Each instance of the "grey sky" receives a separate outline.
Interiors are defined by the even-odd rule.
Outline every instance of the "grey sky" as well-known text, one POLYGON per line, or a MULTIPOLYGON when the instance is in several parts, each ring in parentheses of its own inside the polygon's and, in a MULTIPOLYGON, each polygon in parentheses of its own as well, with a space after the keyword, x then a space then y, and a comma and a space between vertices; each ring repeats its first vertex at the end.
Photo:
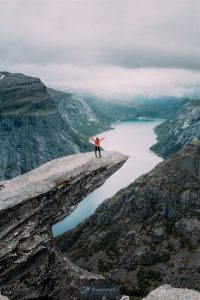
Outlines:
POLYGON ((194 0, 64 0, 0 0, 0 59, 1 69, 26 73, 40 77, 47 83, 75 88, 117 91, 135 93, 166 93, 171 88, 173 93, 182 93, 187 85, 193 85, 200 82, 200 0, 194 0))

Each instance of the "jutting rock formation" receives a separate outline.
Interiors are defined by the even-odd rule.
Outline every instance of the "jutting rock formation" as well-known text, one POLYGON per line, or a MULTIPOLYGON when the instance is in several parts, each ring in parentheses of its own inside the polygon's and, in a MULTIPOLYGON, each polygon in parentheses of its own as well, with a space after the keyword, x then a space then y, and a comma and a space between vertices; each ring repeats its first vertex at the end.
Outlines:
POLYGON ((0 284, 2 295, 7 296, 11 299, 77 299, 77 294, 78 286, 84 283, 102 281, 103 277, 85 271, 73 264, 64 255, 55 245, 51 230, 51 226, 67 215, 69 215, 80 201, 91 192, 103 184, 107 178, 122 166, 128 157, 116 152, 103 152, 103 157, 100 159, 94 159, 94 153, 86 153, 69 156, 54 160, 39 167, 25 174, 8 181, 1 181, 0 200, 0 284))

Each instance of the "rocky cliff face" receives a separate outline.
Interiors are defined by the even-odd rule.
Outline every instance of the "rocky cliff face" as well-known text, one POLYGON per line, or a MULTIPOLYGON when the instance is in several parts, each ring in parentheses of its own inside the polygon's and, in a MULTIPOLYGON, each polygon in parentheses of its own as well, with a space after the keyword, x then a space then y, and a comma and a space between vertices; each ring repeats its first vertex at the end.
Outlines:
POLYGON ((88 136, 105 129, 106 127, 101 125, 95 114, 88 105, 77 96, 48 89, 48 92, 45 86, 39 79, 19 74, 15 74, 4 72, 0 72, 0 129, 0 159, 1 163, 0 170, 0 179, 10 179, 37 167, 42 164, 53 159, 82 151, 84 152, 92 149, 88 141, 88 136))
POLYGON ((103 280, 101 276, 86 272, 75 265, 61 253, 55 245, 51 230, 52 225, 71 213, 78 203, 91 192, 103 184, 107 178, 120 168, 127 159, 127 156, 114 152, 105 152, 102 159, 95 159, 93 153, 87 153, 69 156, 52 161, 30 172, 10 180, 0 182, 0 254, 0 285, 2 294, 12 299, 64 299, 68 300, 73 299, 78 299, 77 294, 78 286, 84 283, 95 282, 103 280))
POLYGON ((200 158, 200 142, 196 141, 186 145, 181 151, 169 159, 159 164, 150 172, 142 176, 126 188, 120 191, 113 197, 103 202, 94 214, 74 229, 57 239, 60 248, 79 266, 102 275, 122 285, 126 294, 132 295, 136 299, 140 299, 162 283, 167 283, 177 287, 185 287, 199 290, 200 274, 200 158))
POLYGON ((157 137, 158 142, 150 148, 163 157, 167 157, 179 150, 183 145, 194 140, 200 140, 200 100, 194 100, 189 102, 182 108, 177 112, 175 116, 163 123, 157 126, 155 130, 157 137))
POLYGON ((56 158, 75 153, 85 152, 93 148, 88 142, 88 137, 109 128, 111 123, 120 119, 143 116, 156 117, 163 117, 163 110, 166 116, 170 116, 182 105, 182 101, 174 98, 173 105, 170 99, 166 101, 162 100, 155 103, 150 100, 146 103, 137 104, 122 101, 116 103, 113 101, 103 101, 97 98, 86 96, 82 99, 81 97, 68 92, 62 92, 47 88, 39 79, 19 74, 4 72, 0 72, 0 146, 0 180, 6 179, 10 179, 33 169, 46 162, 56 158))

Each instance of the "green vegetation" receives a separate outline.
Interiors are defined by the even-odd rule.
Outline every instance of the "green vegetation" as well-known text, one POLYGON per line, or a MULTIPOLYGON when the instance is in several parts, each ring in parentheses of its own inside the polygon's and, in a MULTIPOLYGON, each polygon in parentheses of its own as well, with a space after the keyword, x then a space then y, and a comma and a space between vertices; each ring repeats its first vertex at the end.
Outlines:
POLYGON ((155 270, 149 269, 151 270, 142 269, 142 268, 138 270, 137 276, 138 284, 141 291, 142 297, 144 294, 144 296, 148 293, 150 289, 154 289, 158 284, 158 283, 162 281, 162 277, 160 272, 155 270))

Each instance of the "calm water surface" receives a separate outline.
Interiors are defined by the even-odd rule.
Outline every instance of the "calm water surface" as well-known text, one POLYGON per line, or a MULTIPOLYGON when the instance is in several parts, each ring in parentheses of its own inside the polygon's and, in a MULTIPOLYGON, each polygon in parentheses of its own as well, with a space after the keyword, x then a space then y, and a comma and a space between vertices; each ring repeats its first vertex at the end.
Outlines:
POLYGON ((111 197, 118 191, 132 182, 138 177, 152 169, 158 163, 163 160, 148 149, 156 142, 156 137, 154 133, 153 128, 162 122, 162 120, 153 120, 149 121, 139 120, 132 120, 130 121, 123 121, 113 126, 114 130, 109 130, 98 135, 99 137, 106 136, 106 138, 102 143, 102 147, 106 150, 114 150, 126 154, 130 157, 121 169, 120 169, 105 182, 105 184, 93 192, 79 203, 76 209, 72 214, 53 226, 52 229, 54 236, 61 234, 74 227, 79 223, 92 214, 93 214, 97 207, 107 198, 111 197))

